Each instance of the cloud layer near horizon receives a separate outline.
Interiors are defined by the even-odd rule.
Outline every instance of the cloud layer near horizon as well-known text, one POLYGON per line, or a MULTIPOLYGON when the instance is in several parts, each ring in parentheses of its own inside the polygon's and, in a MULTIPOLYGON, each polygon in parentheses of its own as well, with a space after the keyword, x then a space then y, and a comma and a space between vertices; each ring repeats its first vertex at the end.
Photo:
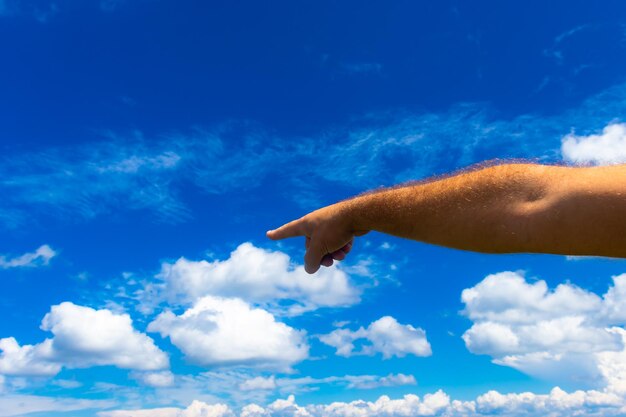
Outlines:
POLYGON ((510 417, 570 417, 574 415, 583 415, 591 417, 617 417, 623 415, 625 404, 624 399, 612 394, 595 391, 579 391, 568 393, 556 387, 548 394, 540 395, 527 392, 519 394, 502 394, 496 391, 490 391, 470 401, 453 400, 441 390, 421 397, 411 394, 399 399, 392 399, 387 396, 382 396, 375 401, 336 402, 328 404, 316 404, 301 406, 295 402, 295 398, 291 396, 285 400, 277 400, 265 407, 254 404, 247 405, 237 412, 224 404, 207 404, 200 401, 193 401, 186 409, 174 408, 106 411, 98 413, 98 417, 194 417, 198 416, 217 417, 339 417, 398 417, 421 416, 454 417, 476 417, 500 415, 510 417))

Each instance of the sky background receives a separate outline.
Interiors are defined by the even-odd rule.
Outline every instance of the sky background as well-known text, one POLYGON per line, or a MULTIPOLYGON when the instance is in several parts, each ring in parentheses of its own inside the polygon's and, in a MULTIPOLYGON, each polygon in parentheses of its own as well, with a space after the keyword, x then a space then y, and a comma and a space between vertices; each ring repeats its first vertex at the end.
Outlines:
POLYGON ((376 1, 284 1, 264 2, 136 0, 0 0, 0 405, 0 416, 196 417, 483 416, 618 416, 626 414, 626 265, 623 260, 542 255, 484 255, 431 246, 374 233, 358 238, 348 259, 311 277, 303 271, 304 244, 300 239, 270 242, 264 232, 325 205, 371 189, 447 173, 488 159, 525 159, 533 162, 601 165, 626 162, 626 6, 623 2, 376 1))

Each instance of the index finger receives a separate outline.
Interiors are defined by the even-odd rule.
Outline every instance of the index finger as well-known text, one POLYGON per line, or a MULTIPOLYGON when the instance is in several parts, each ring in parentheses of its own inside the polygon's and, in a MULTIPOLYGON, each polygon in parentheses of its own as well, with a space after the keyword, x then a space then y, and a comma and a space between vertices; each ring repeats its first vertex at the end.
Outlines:
POLYGON ((273 240, 276 240, 305 235, 303 223, 301 219, 297 219, 286 224, 276 229, 268 231, 266 232, 267 237, 273 240))

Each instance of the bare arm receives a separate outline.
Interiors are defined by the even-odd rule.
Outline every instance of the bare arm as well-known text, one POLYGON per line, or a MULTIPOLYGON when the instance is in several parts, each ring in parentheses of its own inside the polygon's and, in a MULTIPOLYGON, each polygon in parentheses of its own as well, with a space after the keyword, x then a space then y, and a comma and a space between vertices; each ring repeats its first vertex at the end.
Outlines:
POLYGON ((307 248, 305 267, 310 274, 316 272, 320 265, 332 265, 332 259, 342 260, 350 249, 353 238, 372 230, 419 241, 455 248, 487 253, 514 253, 518 252, 621 257, 626 257, 626 165, 602 167, 570 167, 527 164, 506 164, 481 169, 434 181, 373 192, 320 209, 268 233, 271 240, 297 236, 306 236, 307 248))

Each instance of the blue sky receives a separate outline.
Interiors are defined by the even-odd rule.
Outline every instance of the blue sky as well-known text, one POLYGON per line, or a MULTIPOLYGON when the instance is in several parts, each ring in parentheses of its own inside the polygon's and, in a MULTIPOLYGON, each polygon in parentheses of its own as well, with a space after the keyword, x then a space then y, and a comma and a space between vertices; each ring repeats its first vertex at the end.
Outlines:
POLYGON ((218 2, 147 0, 0 0, 0 193, 0 405, 0 416, 190 417, 195 416, 464 416, 619 416, 626 407, 626 265, 622 260, 541 255, 484 255, 442 248, 371 233, 357 240, 349 259, 312 277, 302 271, 303 241, 267 241, 264 232, 317 208, 370 189, 447 173, 489 159, 524 159, 542 163, 607 164, 626 162, 626 6, 621 2, 479 2, 218 2))

